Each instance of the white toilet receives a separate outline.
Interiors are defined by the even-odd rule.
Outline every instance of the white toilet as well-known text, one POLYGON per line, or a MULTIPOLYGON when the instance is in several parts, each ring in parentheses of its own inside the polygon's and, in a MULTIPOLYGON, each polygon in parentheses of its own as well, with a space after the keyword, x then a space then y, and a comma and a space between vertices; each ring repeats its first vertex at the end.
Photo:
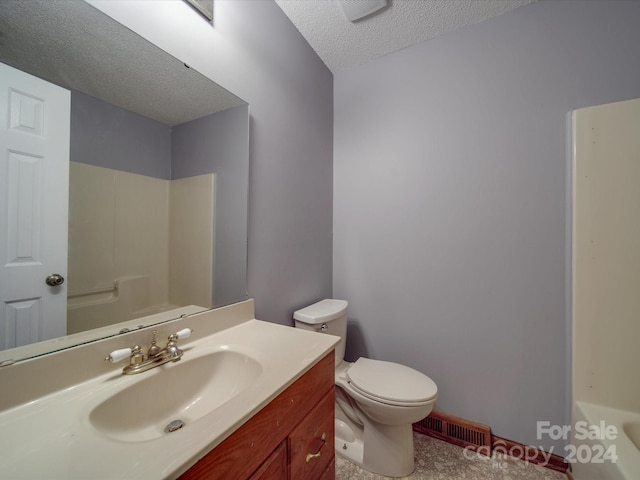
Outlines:
POLYGON ((414 454, 412 424, 426 417, 432 410, 437 397, 437 386, 431 379, 418 371, 403 365, 361 357, 354 363, 343 362, 347 329, 347 301, 328 299, 294 312, 295 327, 331 334, 342 338, 336 346, 335 369, 336 397, 335 441, 336 453, 367 470, 384 476, 395 477, 408 476, 414 469, 414 454))

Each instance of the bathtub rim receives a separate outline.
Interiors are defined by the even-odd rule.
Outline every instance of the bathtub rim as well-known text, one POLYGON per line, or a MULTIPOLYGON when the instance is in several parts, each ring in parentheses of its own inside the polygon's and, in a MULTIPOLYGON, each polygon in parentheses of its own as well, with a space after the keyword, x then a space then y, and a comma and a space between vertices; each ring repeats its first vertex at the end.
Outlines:
MULTIPOLYGON (((606 449, 614 445, 618 459, 616 463, 606 462, 597 466, 609 466, 612 474, 612 479, 619 479, 631 480, 636 479, 640 470, 640 451, 626 434, 623 427, 626 422, 640 422, 640 413, 628 411, 607 406, 595 404, 583 401, 576 401, 574 406, 573 425, 575 426, 577 421, 584 420, 591 425, 598 425, 602 420, 607 425, 614 425, 617 429, 617 437, 613 439, 581 440, 574 439, 575 428, 572 429, 571 443, 577 447, 584 444, 602 444, 606 449)), ((574 465, 574 470, 580 470, 578 463, 574 465)), ((576 476, 576 480, 581 480, 582 477, 576 476)))

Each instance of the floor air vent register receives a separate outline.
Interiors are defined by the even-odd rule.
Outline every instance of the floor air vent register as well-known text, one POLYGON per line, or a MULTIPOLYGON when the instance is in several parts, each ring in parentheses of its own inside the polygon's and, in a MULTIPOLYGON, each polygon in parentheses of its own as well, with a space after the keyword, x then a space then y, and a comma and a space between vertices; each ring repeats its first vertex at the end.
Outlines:
POLYGON ((558 471, 568 474, 569 466, 563 457, 553 454, 549 454, 530 446, 525 446, 516 442, 492 435, 490 427, 442 412, 433 411, 429 416, 413 425, 413 430, 461 447, 470 449, 487 456, 491 456, 495 448, 498 453, 509 452, 510 456, 524 460, 558 471))
POLYGON ((487 455, 491 455, 491 430, 488 426, 470 421, 462 418, 440 412, 432 412, 429 416, 413 425, 414 430, 419 432, 462 447, 466 447, 487 455))

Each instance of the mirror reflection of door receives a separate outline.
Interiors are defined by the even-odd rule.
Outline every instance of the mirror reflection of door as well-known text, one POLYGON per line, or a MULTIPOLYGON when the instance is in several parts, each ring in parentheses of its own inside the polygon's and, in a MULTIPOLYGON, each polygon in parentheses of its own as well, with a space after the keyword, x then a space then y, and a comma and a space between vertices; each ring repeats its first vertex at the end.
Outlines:
POLYGON ((0 319, 0 350, 66 335, 67 286, 63 281, 67 274, 68 196, 70 121, 70 92, 62 88, 0 63, 0 319))

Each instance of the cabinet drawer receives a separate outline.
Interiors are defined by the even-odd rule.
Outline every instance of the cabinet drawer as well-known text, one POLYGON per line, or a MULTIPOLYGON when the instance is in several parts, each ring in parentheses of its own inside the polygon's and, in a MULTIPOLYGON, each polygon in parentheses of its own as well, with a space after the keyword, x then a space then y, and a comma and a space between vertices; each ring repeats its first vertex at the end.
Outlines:
POLYGON ((334 389, 332 388, 298 425, 291 433, 289 437, 290 480, 313 480, 321 478, 325 470, 334 458, 334 408, 335 404, 334 389))

